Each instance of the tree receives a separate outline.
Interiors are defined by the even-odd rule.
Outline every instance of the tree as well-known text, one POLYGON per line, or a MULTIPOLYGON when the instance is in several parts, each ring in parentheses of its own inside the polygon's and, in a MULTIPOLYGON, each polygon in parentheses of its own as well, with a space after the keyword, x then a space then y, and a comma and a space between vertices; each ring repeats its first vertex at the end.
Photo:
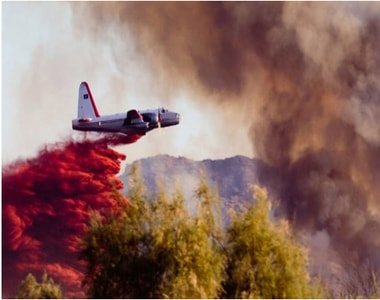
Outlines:
POLYGON ((184 199, 181 193, 177 192, 174 196, 171 202, 167 202, 166 198, 162 192, 156 201, 152 211, 155 218, 155 224, 161 225, 153 227, 154 242, 157 247, 157 252, 164 267, 162 278, 164 279, 160 285, 160 297, 179 298, 217 298, 222 289, 222 282, 224 278, 224 256, 221 247, 216 241, 218 234, 222 230, 218 227, 218 223, 212 211, 212 207, 217 204, 217 198, 210 190, 205 180, 201 180, 197 190, 196 189, 195 197, 199 204, 197 215, 192 219, 184 206, 184 199))
MULTIPOLYGON (((307 272, 307 254, 305 249, 296 242, 292 233, 279 223, 272 222, 269 217, 270 205, 266 192, 258 187, 254 187, 255 204, 237 216, 227 230, 222 226, 219 196, 208 185, 206 180, 202 178, 194 194, 198 204, 196 213, 192 215, 186 210, 182 193, 178 191, 169 197, 162 188, 155 196, 148 198, 138 168, 134 164, 130 174, 130 183, 129 205, 121 205, 119 211, 112 211, 106 218, 95 212, 92 216, 87 233, 83 240, 82 257, 87 265, 84 284, 88 287, 88 296, 98 298, 217 298, 221 297, 240 298, 250 297, 275 298, 294 298, 319 297, 323 293, 312 284, 307 272)), ((120 204, 124 202, 121 195, 120 204)))
MULTIPOLYGON (((98 298, 213 298, 218 297, 221 290, 224 271, 224 258, 220 249, 210 234, 217 232, 215 224, 210 213, 206 219, 206 205, 202 204, 198 215, 192 218, 185 208, 182 194, 178 191, 171 197, 161 191, 151 199, 147 198, 138 169, 134 166, 131 171, 130 177, 131 181, 129 199, 130 205, 117 212, 111 214, 105 218, 101 218, 99 214, 93 213, 88 231, 84 239, 84 246, 81 256, 87 264, 87 271, 85 277, 85 284, 88 288, 88 296, 98 298)), ((202 192, 198 196, 202 198, 208 191, 206 186, 202 186, 202 192)))
POLYGON ((225 297, 234 298, 306 298, 319 296, 317 292, 311 285, 307 271, 307 254, 304 248, 297 244, 293 236, 278 224, 272 223, 269 218, 270 203, 265 190, 254 187, 255 204, 246 211, 235 218, 227 233, 228 264, 227 268, 228 278, 225 283, 225 297))
POLYGON ((200 180, 199 184, 195 191, 195 197, 198 203, 197 210, 198 216, 198 220, 204 228, 219 244, 222 243, 223 237, 223 230, 221 207, 221 201, 218 195, 218 192, 216 188, 212 190, 209 185, 205 176, 202 176, 200 180))
POLYGON ((131 183, 130 200, 128 206, 122 206, 117 212, 112 212, 107 216, 103 218, 99 214, 95 212, 91 215, 89 227, 83 241, 83 250, 80 257, 86 262, 87 268, 84 283, 88 288, 88 296, 92 298, 151 298, 156 296, 154 287, 157 283, 155 277, 157 266, 150 256, 152 251, 146 226, 148 225, 147 204, 144 193, 144 188, 141 182, 137 167, 133 166, 131 173, 131 183))
POLYGON ((44 272, 41 279, 41 283, 38 283, 33 275, 30 272, 26 277, 21 283, 16 294, 16 298, 25 299, 54 299, 63 298, 63 294, 61 289, 59 285, 55 284, 53 279, 49 277, 47 273, 44 272))

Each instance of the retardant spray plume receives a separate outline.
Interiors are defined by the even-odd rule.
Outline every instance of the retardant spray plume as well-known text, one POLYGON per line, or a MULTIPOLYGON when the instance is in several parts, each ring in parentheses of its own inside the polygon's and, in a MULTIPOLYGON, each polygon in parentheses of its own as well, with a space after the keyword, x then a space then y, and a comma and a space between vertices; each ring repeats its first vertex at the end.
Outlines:
POLYGON ((44 270, 62 285, 66 297, 85 297, 81 287, 82 273, 84 269, 78 260, 78 240, 82 235, 87 222, 90 210, 95 210, 101 213, 120 206, 118 190, 122 188, 122 183, 115 176, 120 170, 121 161, 127 157, 111 149, 108 145, 126 144, 135 142, 140 136, 107 135, 95 140, 75 141, 71 140, 46 146, 35 158, 16 162, 4 167, 2 173, 2 215, 3 219, 2 240, 2 263, 3 297, 15 297, 15 289, 29 271, 39 277, 44 270))
MULTIPOLYGON (((284 211, 299 229, 314 234, 321 232, 327 234, 330 246, 344 259, 362 259, 369 256, 380 264, 380 116, 380 3, 358 3, 246 2, 126 3, 114 2, 74 4, 74 21, 97 39, 105 39, 110 31, 120 41, 126 32, 131 33, 139 50, 149 61, 156 78, 163 78, 165 89, 175 81, 177 90, 189 87, 200 95, 199 99, 212 101, 216 104, 227 103, 241 107, 241 115, 227 124, 241 130, 239 120, 248 114, 251 120, 250 135, 255 156, 277 168, 283 180, 283 185, 277 187, 284 211)), ((126 61, 121 59, 127 47, 116 42, 113 51, 116 62, 121 69, 126 61)))

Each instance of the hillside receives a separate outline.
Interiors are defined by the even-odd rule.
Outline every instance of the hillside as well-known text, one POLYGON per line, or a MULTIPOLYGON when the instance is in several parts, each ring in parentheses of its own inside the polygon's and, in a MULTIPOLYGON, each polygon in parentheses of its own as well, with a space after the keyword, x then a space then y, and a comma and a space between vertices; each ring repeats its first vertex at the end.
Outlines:
MULTIPOLYGON (((143 159, 133 162, 139 164, 144 181, 150 194, 156 193, 160 186, 170 193, 173 192, 175 187, 179 187, 184 193, 190 210, 194 205, 192 198, 193 193, 201 177, 205 175, 211 186, 218 188, 219 194, 222 200, 223 211, 231 207, 236 208, 245 204, 252 199, 250 187, 255 184, 259 184, 268 188, 269 190, 276 185, 278 180, 274 170, 259 160, 241 156, 236 156, 229 158, 217 160, 208 160, 196 161, 182 157, 174 157, 166 155, 159 155, 152 157, 143 159)), ((128 176, 131 167, 130 163, 120 177, 124 184, 124 192, 127 193, 129 185, 128 176)))

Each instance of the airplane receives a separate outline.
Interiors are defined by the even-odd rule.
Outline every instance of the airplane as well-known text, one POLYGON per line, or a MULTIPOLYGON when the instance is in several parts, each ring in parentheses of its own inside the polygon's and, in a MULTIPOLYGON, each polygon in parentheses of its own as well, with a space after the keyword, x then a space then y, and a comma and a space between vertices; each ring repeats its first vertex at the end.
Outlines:
POLYGON ((144 135, 155 128, 172 126, 180 123, 180 114, 168 110, 164 108, 153 109, 140 111, 132 109, 125 113, 121 113, 101 116, 99 113, 89 86, 87 82, 82 82, 79 87, 78 104, 78 114, 77 119, 72 119, 72 126, 73 130, 86 131, 107 132, 112 133, 121 133, 129 135, 144 135))

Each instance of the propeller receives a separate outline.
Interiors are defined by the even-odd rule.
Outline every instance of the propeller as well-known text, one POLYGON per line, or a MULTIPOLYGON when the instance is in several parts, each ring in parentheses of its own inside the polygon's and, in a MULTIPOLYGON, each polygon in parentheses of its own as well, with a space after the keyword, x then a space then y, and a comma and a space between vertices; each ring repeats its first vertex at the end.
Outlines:
POLYGON ((164 134, 163 133, 161 125, 162 118, 161 109, 158 109, 158 134, 160 135, 164 134))
POLYGON ((158 109, 158 127, 160 130, 161 126, 161 109, 158 109))

